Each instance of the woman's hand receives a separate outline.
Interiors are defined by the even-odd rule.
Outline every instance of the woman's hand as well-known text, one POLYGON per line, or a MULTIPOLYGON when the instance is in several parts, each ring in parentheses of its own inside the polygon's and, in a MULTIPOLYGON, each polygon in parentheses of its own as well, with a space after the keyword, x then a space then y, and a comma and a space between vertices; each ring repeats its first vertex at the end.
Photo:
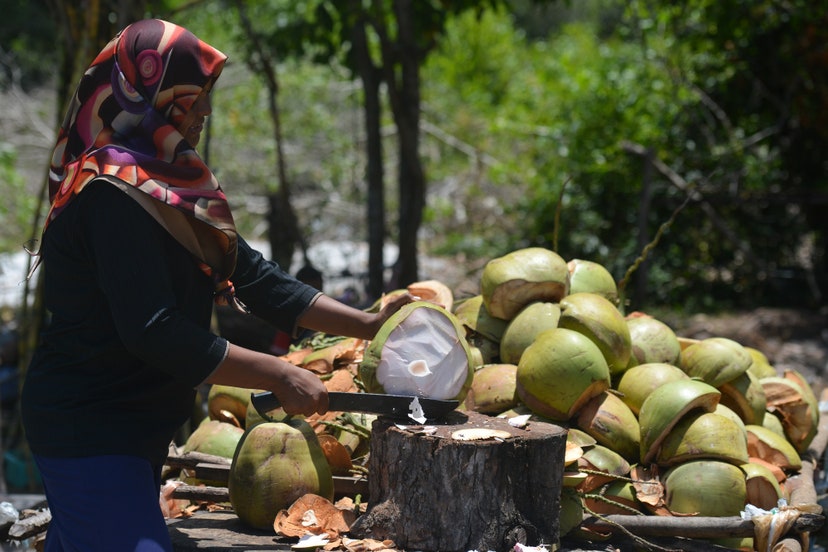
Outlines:
POLYGON ((375 316, 373 334, 375 335, 387 320, 404 306, 414 301, 419 300, 419 298, 414 296, 407 292, 391 296, 384 304, 379 312, 375 316))
POLYGON ((329 408, 327 390, 323 382, 316 374, 277 357, 228 343, 228 353, 224 360, 204 383, 228 385, 238 387, 271 391, 279 400, 286 413, 293 414, 311 415, 315 413, 325 413, 329 408))
POLYGON ((315 413, 324 414, 328 409, 328 399, 327 390, 320 378, 315 374, 306 369, 285 363, 282 376, 274 379, 268 387, 279 400, 284 411, 289 414, 311 415, 315 413))

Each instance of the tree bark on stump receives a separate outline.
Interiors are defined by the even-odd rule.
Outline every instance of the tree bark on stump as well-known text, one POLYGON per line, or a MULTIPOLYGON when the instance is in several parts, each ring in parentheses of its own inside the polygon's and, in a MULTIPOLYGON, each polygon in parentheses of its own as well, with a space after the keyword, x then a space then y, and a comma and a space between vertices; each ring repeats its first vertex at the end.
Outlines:
POLYGON ((430 551, 510 550, 518 543, 531 546, 558 544, 560 499, 566 443, 566 429, 552 424, 531 422, 524 430, 510 426, 507 420, 470 412, 453 412, 436 426, 405 426, 387 418, 379 418, 373 423, 369 464, 369 502, 367 512, 359 518, 351 528, 351 534, 358 538, 390 539, 401 549, 430 551), (471 429, 487 429, 505 432, 503 437, 468 440, 457 439, 457 432, 468 434, 471 429))

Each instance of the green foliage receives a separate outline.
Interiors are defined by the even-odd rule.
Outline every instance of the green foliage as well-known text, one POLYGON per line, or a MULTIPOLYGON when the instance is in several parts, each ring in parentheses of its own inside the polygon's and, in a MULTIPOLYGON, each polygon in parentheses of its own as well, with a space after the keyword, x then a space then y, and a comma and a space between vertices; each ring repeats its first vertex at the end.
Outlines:
POLYGON ((27 90, 45 83, 54 73, 54 67, 50 64, 51 58, 48 54, 54 53, 56 27, 52 18, 44 15, 49 13, 44 0, 3 0, 3 20, 0 24, 0 89, 5 88, 12 80, 9 71, 17 71, 16 79, 23 88, 27 90))
MULTIPOLYGON (((770 28, 779 35, 779 17, 755 25, 756 3, 734 2, 665 2, 658 6, 631 3, 623 21, 609 34, 603 19, 564 25, 549 39, 528 41, 503 12, 489 11, 478 22, 461 16, 448 22, 446 42, 427 64, 424 95, 430 113, 443 115, 442 130, 479 153, 474 159, 446 155, 431 156, 430 175, 474 174, 469 200, 481 191, 492 200, 488 209, 465 215, 449 233, 441 235, 443 249, 492 257, 508 249, 533 244, 556 247, 563 256, 589 258, 604 264, 620 279, 643 251, 641 239, 649 240, 691 193, 693 200, 679 212, 647 259, 648 282, 645 294, 633 298, 636 309, 658 303, 710 309, 768 304, 780 270, 797 262, 794 257, 809 229, 801 206, 773 199, 773 189, 782 189, 797 169, 785 159, 784 144, 773 139, 782 113, 771 109, 771 98, 757 98, 768 79, 757 72, 757 63, 771 52, 756 45, 770 28), (639 150, 649 150, 664 168, 646 172, 639 150), (640 204, 644 178, 649 179, 652 199, 646 212, 640 204), (481 157, 491 162, 480 172, 481 157)), ((824 172, 810 174, 813 184, 826 181, 824 172)), ((446 209, 434 210, 434 216, 449 217, 446 209)))
MULTIPOLYGON (((603 263, 619 280, 640 257, 643 247, 691 195, 638 270, 648 278, 642 294, 630 287, 632 309, 663 304, 701 310, 809 300, 786 276, 807 269, 822 273, 828 223, 814 194, 828 187, 824 151, 828 133, 828 5, 800 0, 659 0, 655 2, 515 2, 416 2, 419 20, 435 38, 420 45, 429 54, 422 69, 422 154, 428 181, 428 201, 420 234, 425 253, 463 254, 471 266, 515 248, 530 245, 554 246, 564 257, 588 258, 603 263), (640 151, 649 151, 661 165, 648 168, 640 151), (644 201, 645 182, 649 183, 650 203, 644 201)), ((284 150, 301 223, 312 231, 323 224, 347 229, 348 237, 364 237, 364 132, 360 86, 355 80, 348 31, 356 16, 385 17, 390 3, 378 0, 352 4, 322 0, 251 0, 246 3, 256 29, 264 36, 277 64, 284 150)), ((244 232, 260 236, 263 207, 250 199, 277 188, 276 161, 265 87, 244 65, 249 39, 240 31, 233 2, 208 0, 172 16, 227 53, 231 60, 217 86, 205 154, 227 190, 244 232)), ((388 219, 396 213, 393 177, 397 153, 393 122, 384 113, 388 219)), ((9 174, 13 152, 2 157, 4 181, 19 185, 9 174)), ((379 62, 377 26, 368 33, 379 62)), ((0 34, 4 50, 13 33, 0 34)), ((31 49, 19 41, 16 53, 31 49)))
POLYGON ((0 236, 0 251, 8 251, 19 252, 29 238, 28 232, 32 222, 36 205, 36 197, 26 191, 26 182, 16 168, 17 158, 17 152, 12 146, 4 142, 0 142, 0 187, 6 200, 0 203, 0 227, 4 228, 0 236))

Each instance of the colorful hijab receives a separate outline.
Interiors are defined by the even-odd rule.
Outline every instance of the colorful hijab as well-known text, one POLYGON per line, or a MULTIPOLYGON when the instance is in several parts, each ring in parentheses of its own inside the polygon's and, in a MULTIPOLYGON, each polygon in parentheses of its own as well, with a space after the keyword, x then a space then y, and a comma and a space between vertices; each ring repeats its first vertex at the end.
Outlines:
POLYGON ((227 57, 182 27, 156 18, 137 22, 125 28, 102 50, 82 77, 59 132, 50 167, 49 186, 51 206, 44 229, 60 214, 69 202, 93 180, 103 179, 117 186, 140 204, 201 262, 202 269, 216 281, 217 302, 236 304, 229 278, 235 266, 237 242, 236 228, 226 197, 214 175, 177 129, 201 92, 209 89, 220 74, 227 57))

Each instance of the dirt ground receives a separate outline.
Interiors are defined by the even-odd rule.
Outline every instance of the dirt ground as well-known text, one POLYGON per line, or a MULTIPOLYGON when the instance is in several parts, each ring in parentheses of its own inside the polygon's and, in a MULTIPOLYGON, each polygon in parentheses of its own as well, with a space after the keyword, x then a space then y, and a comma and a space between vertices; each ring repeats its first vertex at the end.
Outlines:
POLYGON ((767 308, 761 308, 746 312, 711 315, 698 314, 684 318, 665 316, 661 319, 671 326, 678 335, 698 339, 716 336, 731 338, 743 345, 755 348, 763 352, 779 372, 789 369, 796 370, 805 375, 818 397, 828 384, 828 312, 767 308))

